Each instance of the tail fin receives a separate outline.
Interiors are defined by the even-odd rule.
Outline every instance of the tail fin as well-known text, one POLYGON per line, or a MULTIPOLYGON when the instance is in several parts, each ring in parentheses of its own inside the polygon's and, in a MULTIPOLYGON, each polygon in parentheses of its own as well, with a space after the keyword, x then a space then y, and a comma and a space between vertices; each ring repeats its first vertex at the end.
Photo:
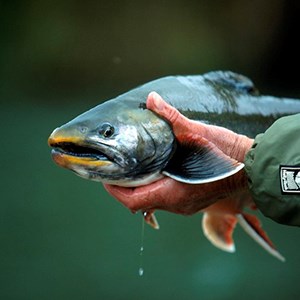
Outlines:
POLYGON ((283 262, 285 261, 285 258, 278 252, 269 238, 265 232, 262 228, 260 222, 256 216, 248 214, 240 214, 236 215, 238 222, 245 231, 261 246, 270 254, 283 262))

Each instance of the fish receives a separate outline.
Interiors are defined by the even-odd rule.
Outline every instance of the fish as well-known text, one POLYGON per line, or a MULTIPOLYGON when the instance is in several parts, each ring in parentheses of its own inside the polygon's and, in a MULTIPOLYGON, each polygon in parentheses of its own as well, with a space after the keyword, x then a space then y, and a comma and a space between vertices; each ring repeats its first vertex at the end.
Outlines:
MULTIPOLYGON (((231 158, 208 143, 199 144, 178 142, 175 137, 169 124, 157 115, 146 108, 146 100, 149 93, 155 91, 167 102, 176 108, 184 115, 190 119, 208 124, 217 125, 251 137, 263 132, 277 119, 283 116, 300 112, 300 99, 282 98, 261 95, 250 79, 245 76, 229 71, 215 71, 200 75, 178 76, 169 76, 157 79, 140 86, 112 99, 102 103, 54 130, 47 141, 52 150, 52 158, 59 166, 69 169, 81 177, 111 185, 126 187, 136 187, 150 184, 166 177, 188 184, 204 184, 230 177, 243 169, 244 164, 231 158)), ((237 222, 262 246, 272 255, 283 261, 284 257, 278 252, 263 230, 257 217, 243 212, 244 205, 238 204, 239 210, 227 198, 210 206, 205 211, 202 223, 204 234, 216 247, 232 253, 235 249, 231 235, 237 222)), ((145 221, 155 228, 160 228, 152 210, 144 213, 145 221)))

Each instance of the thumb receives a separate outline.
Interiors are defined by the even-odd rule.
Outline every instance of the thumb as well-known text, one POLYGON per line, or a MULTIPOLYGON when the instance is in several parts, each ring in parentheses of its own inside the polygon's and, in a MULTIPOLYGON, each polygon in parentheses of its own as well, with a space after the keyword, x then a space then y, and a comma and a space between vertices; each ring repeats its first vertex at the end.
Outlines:
MULTIPOLYGON (((178 110, 167 103, 162 98, 159 94, 155 92, 151 92, 148 96, 146 104, 148 109, 150 109, 168 122, 169 122, 173 129, 174 134, 178 137, 179 135, 187 133, 191 133, 191 126, 194 122, 190 120, 181 114, 178 110)), ((199 125, 197 122, 197 130, 199 134, 199 125)))
POLYGON ((147 108, 158 114, 167 121, 172 124, 174 124, 178 118, 180 114, 177 110, 163 100, 163 99, 159 94, 155 92, 151 92, 148 96, 146 106, 147 104, 147 108))

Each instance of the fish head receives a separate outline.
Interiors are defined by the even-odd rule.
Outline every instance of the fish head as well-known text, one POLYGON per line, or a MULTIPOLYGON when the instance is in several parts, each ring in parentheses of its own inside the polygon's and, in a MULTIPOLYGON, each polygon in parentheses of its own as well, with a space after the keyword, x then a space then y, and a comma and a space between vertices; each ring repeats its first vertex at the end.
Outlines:
POLYGON ((123 186, 137 186, 147 184, 161 178, 161 171, 168 161, 172 153, 175 139, 169 125, 149 110, 145 109, 145 105, 123 101, 112 100, 99 105, 77 117, 64 125, 55 129, 48 139, 48 144, 53 148, 52 153, 53 160, 60 166, 71 170, 83 178, 123 186))

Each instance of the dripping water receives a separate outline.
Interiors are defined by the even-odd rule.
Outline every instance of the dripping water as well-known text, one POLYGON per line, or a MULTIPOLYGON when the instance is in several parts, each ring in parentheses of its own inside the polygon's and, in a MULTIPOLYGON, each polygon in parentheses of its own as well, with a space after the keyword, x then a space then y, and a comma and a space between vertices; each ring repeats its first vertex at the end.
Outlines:
POLYGON ((145 211, 142 216, 142 220, 141 235, 141 242, 139 254, 140 258, 139 267, 138 272, 139 276, 143 276, 144 274, 143 260, 144 244, 144 239, 145 223, 145 219, 144 219, 147 214, 145 211))

